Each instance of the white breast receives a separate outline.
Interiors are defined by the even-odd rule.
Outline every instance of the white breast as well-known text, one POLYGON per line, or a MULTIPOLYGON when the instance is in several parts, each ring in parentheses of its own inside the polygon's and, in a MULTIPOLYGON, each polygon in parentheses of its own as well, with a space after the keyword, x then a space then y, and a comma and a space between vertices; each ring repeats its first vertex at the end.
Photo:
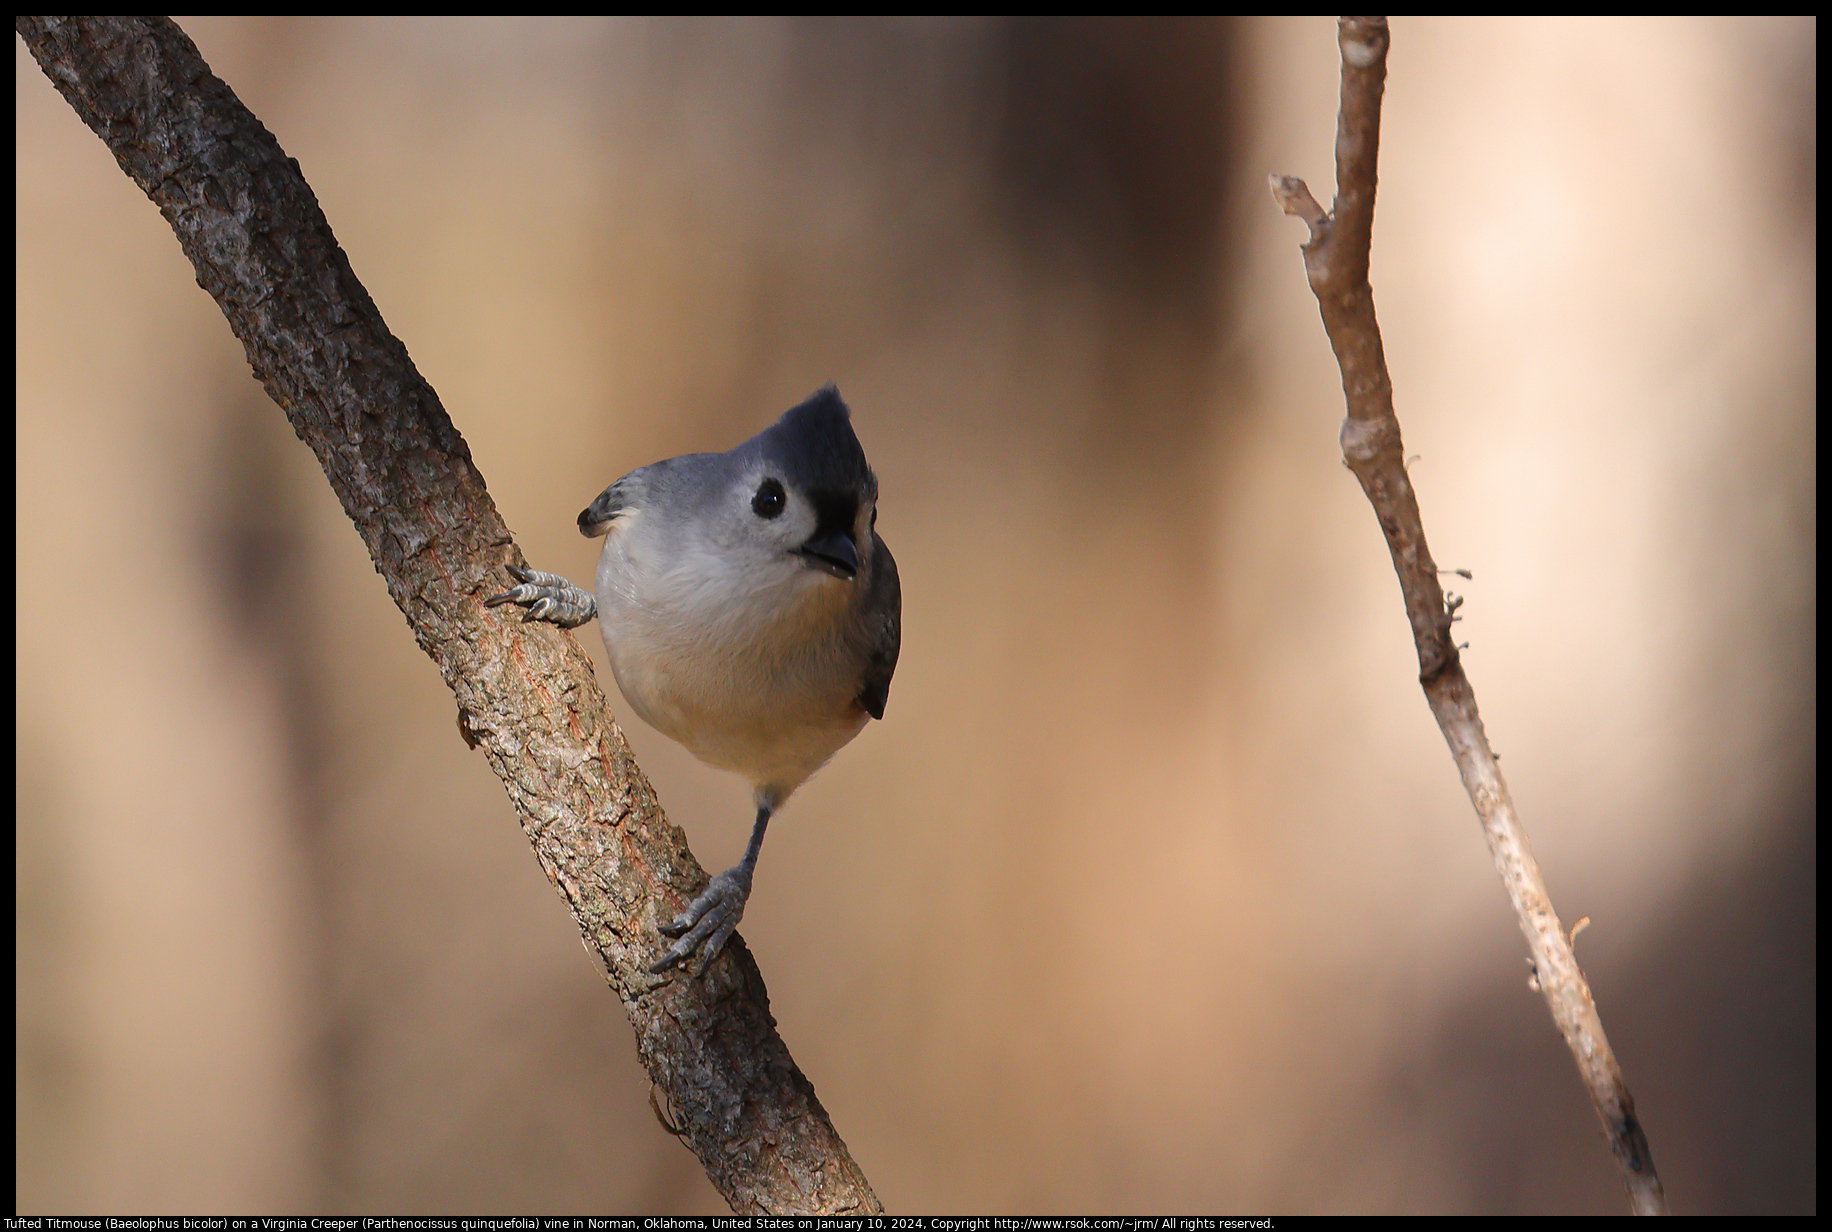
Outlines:
POLYGON ((677 551, 667 560, 639 555, 652 550, 657 537, 634 533, 634 511, 623 514, 607 536, 596 572, 600 627, 621 693, 640 717, 709 764, 737 772, 780 802, 863 728, 867 716, 856 700, 864 659, 843 635, 858 584, 834 578, 787 554, 734 566, 730 557, 696 547, 677 551))

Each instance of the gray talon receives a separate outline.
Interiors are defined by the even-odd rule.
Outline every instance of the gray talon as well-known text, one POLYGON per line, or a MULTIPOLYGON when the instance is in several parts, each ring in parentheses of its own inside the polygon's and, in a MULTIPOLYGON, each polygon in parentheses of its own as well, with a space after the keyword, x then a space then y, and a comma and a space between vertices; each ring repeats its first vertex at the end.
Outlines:
POLYGON ((552 623, 564 628, 573 628, 591 621, 597 614, 596 598, 559 575, 509 564, 504 567, 519 584, 484 601, 485 607, 495 607, 507 602, 528 607, 521 617, 522 623, 541 621, 552 623))
POLYGON ((741 863, 715 877, 688 908, 658 930, 665 936, 679 939, 648 969, 655 975, 666 971, 698 952, 702 955, 700 965, 702 971, 715 960, 741 920, 750 890, 751 868, 741 863))

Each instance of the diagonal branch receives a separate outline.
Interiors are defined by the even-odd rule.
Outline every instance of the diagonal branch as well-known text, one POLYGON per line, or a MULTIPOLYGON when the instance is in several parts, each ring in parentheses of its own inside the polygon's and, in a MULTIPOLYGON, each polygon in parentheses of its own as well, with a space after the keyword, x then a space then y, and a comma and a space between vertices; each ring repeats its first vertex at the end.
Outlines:
POLYGON ((547 625, 509 621, 483 609, 482 598, 500 589, 505 563, 524 563, 455 427, 356 277, 297 165, 206 64, 180 28, 163 18, 18 17, 17 29, 49 78, 162 213, 245 350, 256 376, 315 454, 416 638, 457 698, 460 730, 505 784, 529 841, 629 1014, 643 1065, 680 1116, 684 1137, 735 1211, 877 1214, 883 1210, 776 1031, 761 976, 747 950, 736 940, 701 978, 650 976, 658 919, 667 920, 707 881, 679 830, 668 822, 609 713, 589 661, 570 635, 547 625))
POLYGON ((1303 247, 1305 268, 1342 374, 1348 414, 1340 433, 1344 457, 1374 508, 1398 575, 1419 658, 1421 687, 1449 745, 1530 948, 1535 982, 1573 1056, 1628 1183, 1632 1209, 1639 1214, 1666 1213, 1664 1193, 1628 1088, 1606 1038, 1594 1001, 1555 911, 1482 725, 1473 691, 1450 635, 1456 598, 1447 603, 1423 531, 1416 495, 1410 484, 1368 277, 1382 96, 1390 34, 1385 17, 1340 19, 1341 99, 1336 146, 1338 192, 1334 210, 1326 215, 1301 179, 1272 176, 1274 199, 1309 225, 1310 239, 1303 247))

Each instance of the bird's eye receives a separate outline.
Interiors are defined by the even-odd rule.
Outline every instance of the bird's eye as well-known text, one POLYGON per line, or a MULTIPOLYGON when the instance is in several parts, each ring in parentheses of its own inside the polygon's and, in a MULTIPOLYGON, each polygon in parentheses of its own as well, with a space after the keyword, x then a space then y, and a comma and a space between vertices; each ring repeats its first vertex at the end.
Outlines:
POLYGON ((776 518, 783 512, 786 502, 785 493, 781 482, 774 478, 767 478, 762 481, 751 503, 754 513, 761 518, 768 520, 776 518))

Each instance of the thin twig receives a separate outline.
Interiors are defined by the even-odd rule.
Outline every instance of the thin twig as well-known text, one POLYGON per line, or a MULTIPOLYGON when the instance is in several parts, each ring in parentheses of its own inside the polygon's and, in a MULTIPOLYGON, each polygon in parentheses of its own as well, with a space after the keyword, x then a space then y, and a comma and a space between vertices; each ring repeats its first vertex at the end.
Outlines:
POLYGON ((161 211, 269 393, 316 455, 415 636, 457 697, 460 732, 505 783, 526 835, 631 1019, 641 1059, 716 1188, 739 1213, 881 1214, 881 1206, 777 1033, 757 966, 737 937, 701 977, 651 975, 659 920, 671 918, 707 881, 678 828, 669 824, 609 713, 589 660, 568 632, 500 619, 481 600, 502 588, 504 564, 523 562, 457 430, 360 283, 294 161, 206 64, 180 28, 162 17, 18 17, 16 28, 52 82, 161 211))
POLYGON ((1427 545, 1414 489, 1410 485, 1368 278, 1382 97, 1390 35, 1385 17, 1340 18, 1341 97, 1336 146, 1338 190, 1334 209, 1325 215, 1302 180, 1274 175, 1270 187, 1283 210, 1306 221, 1311 237, 1302 248, 1306 272, 1340 367, 1348 413, 1340 433, 1344 457, 1373 505, 1399 578, 1419 660, 1421 685, 1452 753, 1529 946, 1536 984, 1575 1060, 1628 1184, 1632 1210, 1638 1214, 1666 1214, 1665 1198, 1644 1131, 1566 932, 1562 929, 1482 725, 1473 691, 1450 634, 1454 609, 1447 604, 1427 545))

